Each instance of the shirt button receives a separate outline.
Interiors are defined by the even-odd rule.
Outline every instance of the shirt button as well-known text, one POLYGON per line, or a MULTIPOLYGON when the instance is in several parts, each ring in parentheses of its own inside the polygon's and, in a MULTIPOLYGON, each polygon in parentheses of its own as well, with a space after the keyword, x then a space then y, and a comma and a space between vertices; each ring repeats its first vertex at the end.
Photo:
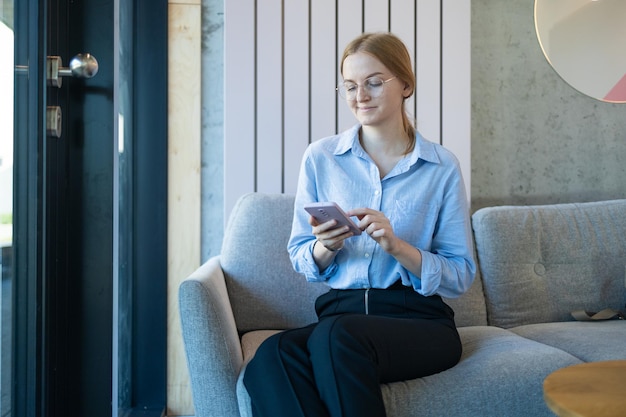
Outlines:
POLYGON ((380 191, 379 190, 375 190, 374 194, 377 195, 381 194, 380 193, 380 191))
POLYGON ((368 253, 366 253, 364 254, 365 258, 369 258, 370 254, 368 253))

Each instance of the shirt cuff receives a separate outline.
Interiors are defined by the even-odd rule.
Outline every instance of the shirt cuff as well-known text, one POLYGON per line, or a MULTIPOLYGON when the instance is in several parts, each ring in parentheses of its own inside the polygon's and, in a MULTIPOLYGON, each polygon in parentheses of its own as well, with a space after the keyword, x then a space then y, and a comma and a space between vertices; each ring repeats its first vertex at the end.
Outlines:
POLYGON ((334 275, 338 267, 337 263, 333 259, 333 262, 322 272, 320 271, 318 266, 315 261, 313 256, 313 252, 316 241, 317 240, 313 240, 308 249, 305 253, 305 261, 306 269, 304 273, 306 280, 312 282, 321 282, 326 281, 333 275, 334 275))
POLYGON ((422 257, 421 277, 417 277, 409 272, 413 285, 417 292, 425 296, 430 296, 436 294, 441 282, 442 272, 440 262, 438 262, 436 255, 429 252, 420 250, 422 257), (415 285, 419 282, 419 288, 415 285))

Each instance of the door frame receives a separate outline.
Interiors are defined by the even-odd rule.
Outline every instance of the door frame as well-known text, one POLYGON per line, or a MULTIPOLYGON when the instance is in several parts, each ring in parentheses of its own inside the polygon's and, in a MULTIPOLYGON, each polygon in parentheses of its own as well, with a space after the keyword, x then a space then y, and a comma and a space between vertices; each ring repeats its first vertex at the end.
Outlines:
POLYGON ((13 235, 14 247, 13 253, 12 314, 12 344, 11 349, 12 371, 11 411, 13 415, 41 415, 42 405, 41 388, 38 382, 42 380, 43 370, 41 358, 42 347, 41 314, 41 273, 43 266, 41 247, 43 201, 40 197, 46 181, 39 181, 42 164, 40 138, 45 129, 44 109, 45 97, 41 81, 45 79, 44 45, 45 13, 41 13, 42 2, 38 0, 26 0, 14 3, 15 52, 15 65, 27 68, 27 73, 17 72, 15 76, 14 139, 13 235), (42 28, 35 31, 29 28, 42 28))

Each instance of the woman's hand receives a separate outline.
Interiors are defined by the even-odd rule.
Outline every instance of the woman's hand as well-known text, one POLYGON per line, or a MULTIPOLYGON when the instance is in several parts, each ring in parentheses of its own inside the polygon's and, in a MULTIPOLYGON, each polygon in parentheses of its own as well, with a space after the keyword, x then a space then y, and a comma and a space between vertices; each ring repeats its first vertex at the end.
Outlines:
POLYGON ((347 212, 348 216, 356 216, 359 220, 358 227, 365 232, 380 245, 383 249, 397 260, 403 266, 417 276, 421 276, 422 260, 422 255, 420 250, 396 236, 389 220, 382 212, 367 208, 358 208, 347 212))
POLYGON ((316 242, 313 248, 313 257, 320 271, 324 271, 333 261, 338 251, 343 248, 344 240, 354 235, 347 226, 337 227, 337 220, 333 220, 322 223, 317 222, 312 216, 309 219, 309 223, 312 227, 312 233, 316 238, 316 242))
POLYGON ((309 223, 312 227, 312 234, 316 237, 317 241, 323 245, 323 247, 332 252, 339 250, 343 248, 344 240, 354 235, 352 234, 347 226, 337 227, 337 221, 333 219, 327 222, 321 223, 317 222, 317 220, 311 216, 309 219, 309 223))
POLYGON ((387 252, 393 255, 401 241, 395 234, 388 218, 382 212, 367 208, 359 208, 346 212, 350 216, 356 216, 359 220, 358 226, 373 239, 387 252))

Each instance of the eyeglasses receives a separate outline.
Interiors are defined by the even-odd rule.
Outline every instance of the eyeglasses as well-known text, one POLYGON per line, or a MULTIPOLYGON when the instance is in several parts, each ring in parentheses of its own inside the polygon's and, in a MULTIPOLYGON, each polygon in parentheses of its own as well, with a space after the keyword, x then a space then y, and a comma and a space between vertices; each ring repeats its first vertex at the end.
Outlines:
POLYGON ((375 77, 371 77, 365 80, 362 85, 351 82, 344 82, 338 85, 336 89, 340 96, 348 101, 352 101, 356 99, 359 87, 364 88, 365 92, 372 98, 376 98, 382 95, 384 84, 395 79, 397 77, 394 77, 384 80, 376 76, 375 77))

